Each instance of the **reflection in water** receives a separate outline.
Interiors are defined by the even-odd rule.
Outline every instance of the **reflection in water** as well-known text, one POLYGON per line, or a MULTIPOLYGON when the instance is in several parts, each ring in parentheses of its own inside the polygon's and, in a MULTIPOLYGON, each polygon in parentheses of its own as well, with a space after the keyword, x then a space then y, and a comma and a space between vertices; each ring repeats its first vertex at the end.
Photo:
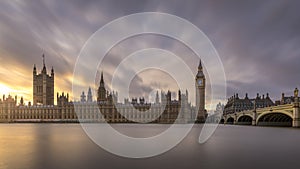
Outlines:
MULTIPOLYGON (((300 162, 298 159, 300 152, 300 130, 291 128, 269 128, 245 126, 220 126, 210 140, 204 144, 200 145, 197 140, 202 126, 196 126, 184 141, 175 148, 164 154, 152 158, 142 159, 129 159, 116 156, 104 151, 91 141, 84 133, 79 124, 0 124, 0 168, 15 169, 52 169, 69 168, 73 169, 98 168, 190 168, 270 168, 283 168, 299 166, 300 162)), ((132 136, 141 137, 155 134, 159 131, 165 130, 168 126, 154 124, 137 127, 137 124, 119 124, 113 126, 117 129, 132 136)))

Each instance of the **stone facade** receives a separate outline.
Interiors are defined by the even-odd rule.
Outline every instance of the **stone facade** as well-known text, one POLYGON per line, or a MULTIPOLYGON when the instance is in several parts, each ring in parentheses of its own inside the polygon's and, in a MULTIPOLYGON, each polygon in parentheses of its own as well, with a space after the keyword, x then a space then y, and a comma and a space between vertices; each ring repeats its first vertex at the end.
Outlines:
POLYGON ((298 89, 296 88, 295 87, 293 99, 292 97, 293 102, 291 103, 290 103, 268 106, 268 104, 261 104, 261 105, 257 107, 254 99, 254 108, 249 110, 237 111, 233 113, 228 113, 226 114, 224 113, 221 120, 220 119, 220 123, 229 124, 247 125, 262 126, 269 126, 296 127, 300 127, 300 119, 299 102, 298 89))
MULTIPOLYGON (((281 98, 280 100, 276 100, 275 103, 275 105, 278 105, 291 104, 294 102, 295 102, 295 97, 293 96, 285 96, 285 93, 282 93, 281 98)), ((298 99, 299 101, 299 96, 298 99)))
POLYGON ((47 70, 45 65, 44 54, 43 57, 43 69, 42 69, 40 74, 37 74, 37 70, 35 65, 34 64, 33 73, 33 104, 36 105, 54 105, 54 70, 52 67, 51 71, 51 75, 49 75, 47 74, 47 70))
POLYGON ((170 91, 165 95, 166 97, 162 102, 154 103, 145 103, 141 97, 138 102, 134 97, 131 102, 121 103, 114 103, 110 93, 106 96, 107 100, 100 102, 94 101, 90 102, 86 101, 74 102, 69 101, 69 96, 62 93, 61 95, 57 94, 57 105, 17 105, 17 98, 12 98, 12 96, 4 97, 2 101, 0 98, 0 121, 3 122, 78 122, 78 120, 82 122, 99 122, 120 123, 138 122, 167 123, 174 123, 177 118, 177 123, 187 123, 195 120, 195 108, 188 101, 187 94, 180 94, 181 100, 172 100, 166 96, 170 95, 170 91), (132 119, 134 120, 127 120, 132 119))
POLYGON ((111 92, 106 90, 102 72, 100 83, 97 92, 97 98, 93 99, 91 88, 88 88, 87 97, 83 91, 79 102, 73 102, 69 100, 69 95, 63 93, 61 94, 57 93, 57 105, 54 105, 54 69, 51 70, 51 75, 48 75, 46 69, 45 62, 43 59, 43 68, 40 74, 38 74, 35 65, 33 69, 33 104, 24 105, 23 97, 20 101, 20 104, 17 104, 17 97, 13 98, 10 96, 7 97, 3 96, 3 100, 0 99, 0 122, 79 122, 99 122, 122 123, 136 122, 147 123, 185 123, 197 121, 204 122, 206 116, 205 105, 205 77, 203 73, 201 61, 198 68, 198 73, 196 76, 196 92, 197 103, 196 107, 192 106, 188 99, 188 90, 183 94, 179 89, 177 99, 172 100, 170 91, 166 92, 161 91, 160 98, 157 91, 155 102, 153 103, 146 103, 144 98, 140 98, 125 99, 123 103, 118 102, 118 92, 111 92))
POLYGON ((273 106, 274 104, 270 97, 269 96, 268 92, 266 95, 266 98, 264 94, 262 97, 261 97, 258 92, 256 98, 248 98, 248 95, 247 92, 244 98, 241 98, 237 95, 239 94, 234 94, 233 96, 228 99, 227 103, 224 108, 224 115, 228 114, 232 114, 234 113, 243 111, 248 110, 252 110, 256 105, 256 108, 261 108, 273 106))
POLYGON ((196 96, 196 108, 198 112, 197 121, 197 122, 204 123, 207 117, 207 113, 205 109, 205 95, 206 81, 205 76, 203 72, 203 68, 201 62, 201 60, 199 63, 198 70, 197 74, 195 78, 196 96))

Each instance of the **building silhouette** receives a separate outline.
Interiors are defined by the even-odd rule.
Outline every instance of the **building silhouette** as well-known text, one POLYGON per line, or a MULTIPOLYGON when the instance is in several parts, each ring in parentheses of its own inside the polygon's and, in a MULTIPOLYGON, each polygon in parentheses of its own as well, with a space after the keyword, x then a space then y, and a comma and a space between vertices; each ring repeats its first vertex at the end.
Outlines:
POLYGON ((196 96, 196 108, 198 109, 198 113, 197 120, 199 122, 205 122, 207 115, 205 108, 205 95, 206 81, 205 76, 203 72, 203 68, 202 65, 201 60, 200 60, 198 68, 198 72, 195 78, 196 96))
POLYGON ((283 93, 280 101, 276 101, 274 105, 267 93, 267 97, 261 97, 258 93, 256 99, 249 99, 246 94, 245 99, 240 99, 237 94, 230 98, 227 104, 223 115, 221 119, 220 118, 220 123, 229 124, 245 125, 262 126, 271 126, 294 127, 300 127, 299 91, 296 87, 294 91, 294 96, 285 97, 283 93))
POLYGON ((105 84, 103 76, 103 72, 101 72, 101 77, 98 89, 95 94, 97 98, 93 100, 93 93, 90 87, 88 89, 87 96, 83 90, 79 101, 75 102, 69 100, 69 94, 61 93, 62 94, 57 93, 57 105, 54 105, 54 69, 52 68, 50 76, 47 73, 44 54, 43 57, 43 68, 38 75, 35 64, 33 70, 33 104, 25 105, 23 98, 18 102, 17 95, 14 99, 10 94, 8 97, 3 96, 3 100, 0 99, 0 122, 87 122, 99 122, 120 123, 129 123, 134 122, 149 123, 175 123, 204 122, 206 118, 205 101, 205 77, 203 71, 201 60, 198 67, 198 72, 195 78, 196 96, 196 108, 189 101, 189 95, 187 89, 184 93, 178 89, 177 99, 172 99, 170 91, 165 92, 161 90, 160 97, 157 90, 155 101, 154 103, 147 103, 143 97, 135 98, 125 98, 123 103, 118 102, 118 91, 110 91, 105 88, 105 84))
POLYGON ((255 98, 250 98, 248 97, 248 93, 246 93, 244 98, 240 98, 238 94, 234 94, 232 97, 228 98, 227 104, 225 105, 224 110, 224 115, 228 114, 232 114, 238 112, 244 111, 247 110, 251 110, 255 108, 261 108, 273 106, 275 105, 274 103, 269 96, 269 94, 267 93, 265 98, 265 95, 260 96, 258 92, 257 95, 255 98))
MULTIPOLYGON (((294 102, 295 102, 295 97, 293 96, 285 96, 285 93, 282 93, 281 98, 280 100, 276 100, 275 103, 275 105, 278 105, 291 104, 294 102)), ((299 100, 300 100, 299 96, 298 99, 299 100)))
POLYGON ((54 71, 53 67, 52 67, 50 76, 47 73, 47 71, 45 63, 45 57, 43 53, 43 67, 40 73, 38 75, 37 72, 36 65, 34 65, 33 72, 33 104, 35 105, 39 104, 46 105, 54 105, 54 71))

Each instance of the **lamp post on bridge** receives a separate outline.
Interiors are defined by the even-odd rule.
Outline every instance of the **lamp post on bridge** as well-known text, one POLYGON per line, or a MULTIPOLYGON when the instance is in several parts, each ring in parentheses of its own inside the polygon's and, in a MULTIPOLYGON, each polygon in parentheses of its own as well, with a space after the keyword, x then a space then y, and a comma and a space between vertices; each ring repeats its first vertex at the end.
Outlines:
POLYGON ((235 99, 236 95, 234 94, 233 106, 234 108, 234 119, 233 123, 234 125, 237 124, 237 117, 236 110, 235 99))
POLYGON ((254 126, 258 125, 256 123, 257 116, 256 107, 256 102, 254 99, 254 103, 253 116, 252 125, 254 126))
POLYGON ((298 92, 299 92, 297 88, 295 88, 294 92, 294 96, 293 111, 293 127, 300 127, 300 118, 299 105, 298 92))

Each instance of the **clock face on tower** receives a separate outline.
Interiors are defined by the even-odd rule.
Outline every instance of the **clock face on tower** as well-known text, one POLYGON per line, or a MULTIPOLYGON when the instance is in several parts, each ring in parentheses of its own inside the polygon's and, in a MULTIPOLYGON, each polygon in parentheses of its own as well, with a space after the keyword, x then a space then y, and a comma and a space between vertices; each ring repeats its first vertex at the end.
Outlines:
POLYGON ((198 85, 202 86, 203 84, 203 80, 201 79, 198 80, 198 85))

